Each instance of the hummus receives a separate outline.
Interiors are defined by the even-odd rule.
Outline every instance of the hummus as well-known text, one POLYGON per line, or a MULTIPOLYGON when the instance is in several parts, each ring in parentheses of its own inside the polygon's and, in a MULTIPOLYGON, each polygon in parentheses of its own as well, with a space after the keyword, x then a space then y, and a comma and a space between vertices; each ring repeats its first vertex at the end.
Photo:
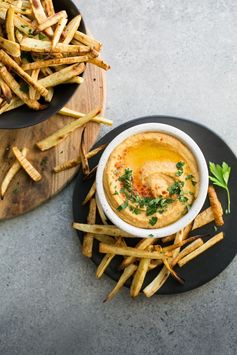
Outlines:
POLYGON ((134 226, 148 229, 165 227, 175 222, 188 212, 198 194, 199 186, 199 174, 195 158, 190 150, 178 139, 168 134, 156 132, 145 132, 131 136, 116 147, 112 152, 105 167, 103 179, 104 187, 107 199, 111 207, 121 219, 134 226))

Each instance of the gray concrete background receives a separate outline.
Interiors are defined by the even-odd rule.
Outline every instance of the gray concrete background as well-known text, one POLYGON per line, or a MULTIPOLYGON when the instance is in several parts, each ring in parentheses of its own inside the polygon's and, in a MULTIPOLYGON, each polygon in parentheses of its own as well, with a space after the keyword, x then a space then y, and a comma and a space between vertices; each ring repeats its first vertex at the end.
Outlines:
MULTIPOLYGON (((31 213, 0 225, 0 354, 155 354, 209 354, 213 355, 236 354, 237 348, 236 328, 237 324, 237 292, 236 281, 237 259, 217 278, 199 289, 180 295, 155 297, 148 299, 141 297, 134 301, 129 298, 125 288, 112 303, 103 304, 102 300, 115 284, 106 276, 100 281, 95 280, 95 266, 81 256, 79 243, 76 234, 70 226, 72 220, 71 203, 74 182, 56 198, 31 213)), ((114 67, 107 76, 108 90, 107 117, 114 120, 115 126, 133 118, 149 114, 166 114, 188 118, 206 124, 221 135, 237 154, 237 122, 237 2, 232 0, 135 0, 105 1, 80 0, 80 7, 85 17, 86 22, 95 35, 104 42, 104 57, 114 67)), ((109 129, 103 129, 103 134, 109 129)))

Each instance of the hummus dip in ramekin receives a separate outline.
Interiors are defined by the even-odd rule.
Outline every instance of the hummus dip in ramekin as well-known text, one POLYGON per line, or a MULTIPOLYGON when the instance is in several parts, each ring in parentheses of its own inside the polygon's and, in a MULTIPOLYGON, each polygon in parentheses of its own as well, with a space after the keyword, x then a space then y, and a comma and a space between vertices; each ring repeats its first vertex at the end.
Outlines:
POLYGON ((128 233, 137 237, 163 237, 177 232, 190 223, 200 211, 206 199, 208 184, 208 171, 205 159, 199 147, 188 135, 174 127, 157 123, 149 123, 133 127, 121 133, 108 146, 101 157, 98 167, 96 180, 97 190, 97 198, 108 218, 117 226, 128 233))

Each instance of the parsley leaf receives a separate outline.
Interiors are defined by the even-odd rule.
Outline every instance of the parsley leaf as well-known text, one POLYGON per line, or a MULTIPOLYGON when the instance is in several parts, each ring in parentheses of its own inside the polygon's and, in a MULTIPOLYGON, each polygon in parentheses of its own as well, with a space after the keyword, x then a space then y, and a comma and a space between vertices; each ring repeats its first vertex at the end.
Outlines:
POLYGON ((152 227, 153 226, 157 223, 158 219, 158 218, 154 216, 149 219, 149 223, 152 227))
POLYGON ((121 211, 127 208, 128 206, 128 201, 127 200, 119 206, 117 208, 118 211, 121 211))
POLYGON ((227 163, 223 162, 222 165, 211 163, 213 162, 209 162, 209 167, 210 171, 213 176, 209 176, 209 178, 213 183, 213 184, 218 186, 226 190, 227 196, 227 208, 226 213, 230 213, 230 193, 228 185, 230 175, 231 171, 231 168, 227 163))

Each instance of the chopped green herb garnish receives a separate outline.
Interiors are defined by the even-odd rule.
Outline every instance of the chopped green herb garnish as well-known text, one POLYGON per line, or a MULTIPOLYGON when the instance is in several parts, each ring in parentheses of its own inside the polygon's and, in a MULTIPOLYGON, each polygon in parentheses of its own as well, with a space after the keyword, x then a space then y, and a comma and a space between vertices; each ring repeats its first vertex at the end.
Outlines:
POLYGON ((183 168, 185 164, 185 163, 181 161, 177 163, 176 166, 178 170, 177 169, 176 176, 181 176, 183 173, 183 168))
POLYGON ((209 162, 209 165, 210 171, 213 176, 209 176, 210 180, 214 183, 213 184, 218 186, 226 190, 227 196, 227 207, 226 212, 227 214, 230 213, 230 193, 228 185, 230 175, 231 171, 231 168, 227 163, 223 162, 222 165, 211 163, 213 162, 209 162))
POLYGON ((184 182, 182 181, 176 181, 168 188, 168 192, 169 192, 171 196, 176 194, 177 195, 178 195, 182 194, 182 189, 184 185, 184 182))
POLYGON ((124 203, 117 207, 117 210, 120 211, 121 211, 127 208, 128 206, 128 202, 127 199, 124 203))
POLYGON ((46 36, 44 34, 40 33, 39 32, 38 36, 40 40, 42 40, 46 39, 46 36))
POLYGON ((152 227, 153 226, 157 223, 158 219, 158 218, 154 216, 149 219, 149 223, 152 227))
POLYGON ((119 194, 117 190, 116 190, 113 195, 118 195, 119 194))
POLYGON ((197 183, 195 180, 193 175, 191 174, 186 176, 185 180, 191 180, 192 185, 195 186, 197 183))

